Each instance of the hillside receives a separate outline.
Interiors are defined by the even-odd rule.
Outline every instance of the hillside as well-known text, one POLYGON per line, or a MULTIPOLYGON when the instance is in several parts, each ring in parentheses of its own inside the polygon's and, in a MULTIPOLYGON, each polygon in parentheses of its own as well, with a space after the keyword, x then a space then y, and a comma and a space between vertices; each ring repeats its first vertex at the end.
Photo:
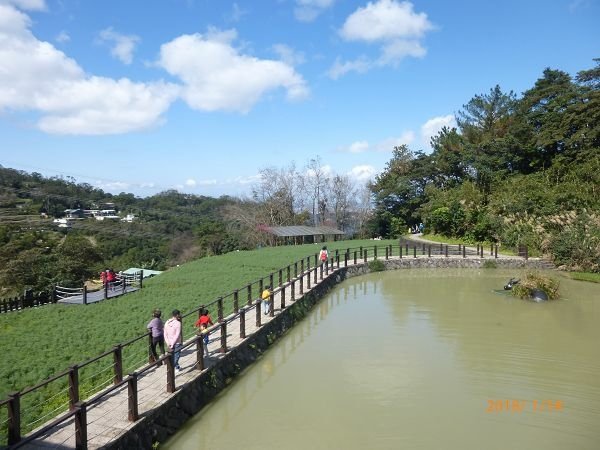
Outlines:
POLYGON ((227 231, 222 216, 223 206, 237 203, 230 197, 213 198, 183 194, 173 191, 166 191, 147 198, 138 198, 131 194, 111 195, 84 183, 78 184, 72 179, 46 178, 37 173, 31 173, 0 167, 0 268, 0 296, 22 293, 23 289, 44 290, 54 283, 81 286, 86 279, 96 277, 100 270, 110 266, 118 271, 134 266, 161 270, 199 257, 243 248, 234 232, 227 231), (99 211, 109 207, 115 219, 98 221, 95 217, 83 217, 82 211, 99 211), (65 209, 81 212, 82 218, 68 221, 68 227, 62 228, 53 219, 66 217, 65 209), (128 216, 134 218, 130 223, 119 220, 128 216))

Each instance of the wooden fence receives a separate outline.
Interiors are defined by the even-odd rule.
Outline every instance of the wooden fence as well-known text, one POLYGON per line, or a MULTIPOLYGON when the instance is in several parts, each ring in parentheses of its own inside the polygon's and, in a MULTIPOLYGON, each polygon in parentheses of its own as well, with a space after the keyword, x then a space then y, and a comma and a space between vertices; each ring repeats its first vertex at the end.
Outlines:
MULTIPOLYGON (((55 285, 50 292, 40 292, 26 291, 22 296, 5 299, 0 299, 0 313, 6 313, 60 302, 73 297, 82 297, 82 303, 87 304, 88 295, 90 292, 86 286, 78 288, 72 288, 55 285)), ((124 294, 128 286, 134 286, 142 287, 143 279, 143 270, 133 274, 125 274, 118 276, 115 282, 108 283, 103 286, 103 299, 116 296, 114 293, 120 294, 124 294)))

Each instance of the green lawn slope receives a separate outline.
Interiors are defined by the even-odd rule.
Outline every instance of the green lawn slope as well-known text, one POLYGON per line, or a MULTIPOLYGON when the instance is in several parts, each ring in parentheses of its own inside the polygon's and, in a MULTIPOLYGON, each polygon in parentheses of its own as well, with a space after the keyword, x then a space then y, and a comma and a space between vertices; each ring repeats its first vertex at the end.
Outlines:
MULTIPOLYGON (((176 308, 185 313, 227 294, 304 257, 318 253, 320 245, 309 244, 298 246, 271 247, 252 251, 242 251, 200 259, 173 269, 146 281, 142 290, 122 297, 88 305, 53 305, 0 315, 0 341, 4 356, 0 360, 0 398, 5 398, 7 393, 34 385, 74 364, 82 362, 112 348, 117 343, 126 341, 142 334, 154 308, 163 309, 163 319, 170 317, 170 311, 176 308)), ((93 383, 95 389, 99 382, 111 383, 110 358, 104 358, 105 362, 89 368, 88 373, 80 373, 81 384, 93 383)), ((125 373, 147 361, 146 341, 142 340, 139 344, 124 351, 125 373)), ((384 247, 394 241, 343 241, 327 243, 329 250, 367 246, 371 257, 373 245, 384 247)), ((185 337, 193 335, 193 320, 187 318, 184 322, 185 337)), ((59 382, 57 387, 48 389, 48 394, 41 394, 40 401, 48 395, 55 395, 65 387, 59 382)), ((240 305, 246 301, 247 295, 244 290, 240 295, 240 305)), ((224 311, 228 314, 232 309, 230 300, 224 311)), ((385 251, 381 247, 379 256, 383 257, 385 251)), ((216 307, 210 312, 216 317, 216 307)))

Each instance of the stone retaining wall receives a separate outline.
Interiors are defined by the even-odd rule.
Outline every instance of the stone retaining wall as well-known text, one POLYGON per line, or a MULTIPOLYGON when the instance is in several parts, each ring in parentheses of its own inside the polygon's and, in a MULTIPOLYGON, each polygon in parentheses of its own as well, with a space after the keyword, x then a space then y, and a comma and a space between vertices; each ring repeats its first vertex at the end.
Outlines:
MULTIPOLYGON (((196 414, 246 368, 253 363, 277 340, 296 323, 304 318, 312 308, 333 287, 347 278, 362 275, 370 272, 368 265, 363 263, 346 268, 341 268, 335 273, 322 281, 288 307, 240 345, 231 349, 225 357, 188 384, 181 386, 173 397, 164 404, 144 415, 128 432, 104 447, 108 449, 152 449, 154 444, 163 442, 181 428, 186 421, 196 414)), ((487 259, 426 258, 422 257, 386 260, 380 259, 388 270, 407 268, 480 268, 487 259)), ((527 267, 537 269, 547 268, 545 261, 501 258, 493 260, 499 268, 522 268, 527 267)))

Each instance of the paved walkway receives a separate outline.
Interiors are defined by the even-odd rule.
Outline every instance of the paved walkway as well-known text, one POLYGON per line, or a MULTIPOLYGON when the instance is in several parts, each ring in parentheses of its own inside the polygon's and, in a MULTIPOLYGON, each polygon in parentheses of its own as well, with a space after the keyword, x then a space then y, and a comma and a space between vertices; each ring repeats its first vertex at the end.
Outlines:
MULTIPOLYGON (((123 434, 136 423, 128 421, 128 397, 127 386, 125 385, 87 409, 88 449, 97 449, 123 434)), ((140 416, 162 404, 177 393, 168 393, 166 388, 167 382, 166 364, 150 370, 138 379, 138 406, 140 416)), ((45 436, 25 445, 23 448, 32 449, 68 449, 75 448, 75 428, 73 420, 68 420, 45 436)), ((183 370, 175 376, 176 388, 191 382, 202 373, 196 369, 196 357, 194 346, 182 352, 180 364, 183 370)), ((220 332, 217 324, 208 347, 210 354, 205 360, 205 371, 226 355, 220 352, 220 332)), ((229 350, 245 340, 239 337, 239 319, 232 316, 224 319, 228 322, 227 329, 227 342, 229 350)), ((275 312, 273 317, 261 313, 262 324, 268 323, 280 314, 281 290, 276 290, 274 297, 275 312)), ((246 311, 246 337, 257 331, 254 306, 251 311, 246 311)), ((285 289, 286 306, 290 306, 293 302, 291 298, 291 285, 285 289)), ((314 270, 311 279, 311 289, 321 283, 318 276, 318 283, 314 284, 314 270)), ((296 298, 300 298, 299 283, 296 283, 296 298)), ((192 331, 189 336, 184 336, 186 342, 195 337, 192 331)), ((304 293, 310 291, 304 277, 304 293)), ((338 269, 330 270, 329 276, 334 276, 338 269)), ((353 259, 348 259, 348 267, 352 266, 353 259)), ((343 256, 341 255, 340 267, 344 266, 343 256)), ((185 323, 184 329, 190 330, 189 323, 185 323)), ((444 258, 444 256, 432 256, 432 258, 444 258)), ((469 256, 468 259, 479 259, 474 256, 469 256)), ((418 258, 428 258, 419 254, 418 258)), ((398 259, 397 255, 389 259, 398 259)), ((385 259, 380 254, 378 259, 385 259)), ((323 279, 328 278, 324 272, 323 279)))
MULTIPOLYGON (((121 287, 117 287, 112 289, 108 289, 107 294, 107 298, 111 298, 116 297, 132 292, 136 291, 140 288, 133 286, 126 286, 125 292, 121 287)), ((87 303, 95 303, 104 300, 104 289, 100 289, 100 290, 88 292, 86 298, 87 303)), ((58 303, 65 304, 83 304, 83 295, 76 295, 69 297, 65 298, 58 301, 58 303)))

